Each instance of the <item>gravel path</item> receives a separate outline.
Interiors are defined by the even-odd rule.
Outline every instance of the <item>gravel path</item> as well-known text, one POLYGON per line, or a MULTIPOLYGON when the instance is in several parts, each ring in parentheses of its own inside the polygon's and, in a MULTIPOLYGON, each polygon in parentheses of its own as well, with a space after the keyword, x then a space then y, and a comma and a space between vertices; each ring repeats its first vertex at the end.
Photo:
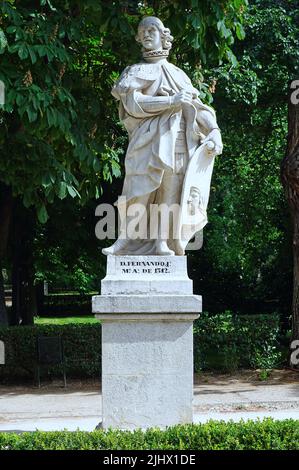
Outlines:
MULTIPOLYGON (((257 374, 251 371, 233 376, 205 374, 195 375, 194 394, 194 422, 205 422, 211 419, 221 419, 226 420, 255 419, 270 416, 276 419, 294 418, 299 420, 299 374, 286 371, 275 371, 268 381, 262 382, 258 380, 257 374)), ((72 380, 66 390, 61 386, 61 382, 55 382, 49 385, 45 385, 40 389, 30 387, 8 386, 0 386, 0 431, 49 430, 67 429, 72 430, 79 428, 83 430, 92 430, 99 423, 101 415, 101 403, 100 384, 93 381, 80 382, 72 380)))

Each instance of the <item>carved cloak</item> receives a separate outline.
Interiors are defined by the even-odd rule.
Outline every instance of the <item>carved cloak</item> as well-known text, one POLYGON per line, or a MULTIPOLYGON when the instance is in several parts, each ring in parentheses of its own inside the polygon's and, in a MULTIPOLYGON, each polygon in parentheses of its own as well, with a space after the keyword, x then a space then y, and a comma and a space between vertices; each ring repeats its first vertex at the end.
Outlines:
MULTIPOLYGON (((181 119, 182 111, 172 108, 157 112, 145 112, 138 103, 138 97, 140 93, 150 96, 171 96, 183 90, 188 91, 198 96, 198 91, 193 87, 189 78, 182 70, 164 59, 156 63, 148 63, 144 62, 127 67, 113 88, 112 93, 119 102, 119 115, 126 128, 129 135, 129 143, 126 155, 125 164, 126 173, 123 188, 122 196, 126 197, 127 202, 134 198, 153 192, 160 186, 165 168, 174 169, 175 145, 181 119)), ((214 109, 202 103, 197 97, 190 106, 184 108, 184 116, 186 123, 186 141, 190 159, 208 132, 200 122, 200 113, 207 110, 215 118, 214 109)))

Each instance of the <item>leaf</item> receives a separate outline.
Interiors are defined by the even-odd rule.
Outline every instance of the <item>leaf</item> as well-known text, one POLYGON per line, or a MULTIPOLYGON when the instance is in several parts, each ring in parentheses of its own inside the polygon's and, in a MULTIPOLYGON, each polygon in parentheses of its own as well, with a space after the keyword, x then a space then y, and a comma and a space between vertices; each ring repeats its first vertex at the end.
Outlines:
POLYGON ((245 37, 245 32, 243 27, 241 23, 237 23, 236 26, 236 33, 237 37, 239 40, 243 40, 245 37))
POLYGON ((31 107, 28 107, 26 110, 28 118, 30 123, 34 122, 37 118, 38 113, 31 107))
POLYGON ((238 64, 238 62, 236 57, 232 51, 233 50, 229 49, 226 51, 226 55, 228 59, 232 64, 235 68, 238 64))
POLYGON ((45 188, 45 194, 47 198, 47 201, 52 204, 53 203, 55 198, 55 194, 53 186, 47 186, 49 187, 45 188))
POLYGON ((6 95, 6 102, 8 102, 12 104, 14 104, 17 94, 16 90, 12 88, 12 89, 9 90, 6 95))
POLYGON ((46 46, 42 45, 38 45, 34 46, 34 47, 40 57, 44 57, 47 53, 47 49, 46 46))
POLYGON ((54 184, 56 180, 56 178, 54 174, 53 173, 49 173, 49 177, 52 184, 54 184))
POLYGON ((26 98, 21 94, 17 94, 16 99, 16 103, 18 107, 22 107, 26 101, 26 98))
POLYGON ((243 0, 233 0, 234 7, 238 10, 239 9, 243 6, 243 0))
POLYGON ((113 160, 111 165, 112 167, 112 172, 113 176, 115 176, 117 178, 121 176, 121 171, 119 163, 114 160, 113 160))
POLYGON ((47 57, 49 62, 51 62, 54 57, 55 59, 55 54, 52 47, 48 46, 46 49, 47 52, 46 53, 47 57))
POLYGON ((77 190, 72 186, 68 185, 67 188, 69 194, 72 198, 76 198, 74 197, 79 196, 79 194, 77 190))
POLYGON ((63 104, 67 99, 68 101, 68 96, 66 94, 63 89, 59 88, 58 87, 57 94, 58 98, 63 104))
POLYGON ((31 194, 27 191, 25 191, 23 197, 23 203, 26 208, 29 208, 32 203, 32 201, 31 194))
POLYGON ((192 18, 191 23, 194 29, 199 29, 201 25, 201 21, 200 20, 199 15, 192 15, 192 18))
POLYGON ((37 60, 37 58, 33 48, 32 47, 28 47, 29 52, 32 64, 35 64, 37 60))
POLYGON ((19 46, 18 42, 17 44, 13 44, 11 47, 10 45, 8 49, 10 53, 15 53, 17 50, 18 52, 19 46))
POLYGON ((39 102, 36 96, 32 94, 31 97, 32 104, 34 109, 36 110, 40 110, 40 107, 39 102))
POLYGON ((48 5, 51 10, 53 11, 57 11, 57 10, 52 4, 50 0, 40 0, 40 5, 43 6, 48 5))
POLYGON ((49 217, 48 214, 47 210, 44 204, 38 209, 37 213, 38 219, 40 223, 45 224, 47 222, 49 217))
POLYGON ((50 107, 46 109, 47 119, 49 127, 55 126, 56 122, 56 118, 55 113, 53 109, 53 108, 50 107))
POLYGON ((108 26, 110 21, 110 17, 108 17, 108 19, 101 25, 100 30, 101 33, 106 32, 108 30, 108 26))
POLYGON ((193 49, 199 49, 200 45, 199 39, 199 35, 197 33, 196 35, 195 33, 194 38, 192 42, 192 46, 195 48, 193 49))
POLYGON ((66 197, 67 185, 65 182, 61 182, 59 187, 58 196, 61 200, 65 198, 66 197))
POLYGON ((50 175, 51 174, 47 173, 43 175, 42 180, 42 186, 46 188, 46 187, 50 186, 52 182, 50 176, 50 175))
POLYGON ((18 54, 21 60, 24 60, 28 58, 29 53, 27 47, 27 45, 23 43, 19 48, 18 50, 18 54))
POLYGON ((230 29, 227 28, 224 21, 218 21, 217 26, 217 27, 220 32, 221 37, 224 37, 226 40, 231 34, 231 33, 230 29))
POLYGON ((99 161, 97 157, 96 156, 93 160, 93 164, 92 165, 95 172, 99 172, 101 168, 100 162, 99 161))
POLYGON ((7 40, 4 32, 0 27, 0 53, 2 54, 4 51, 7 45, 7 40))
POLYGON ((16 32, 17 28, 16 26, 9 26, 6 28, 6 32, 8 33, 12 33, 16 32))

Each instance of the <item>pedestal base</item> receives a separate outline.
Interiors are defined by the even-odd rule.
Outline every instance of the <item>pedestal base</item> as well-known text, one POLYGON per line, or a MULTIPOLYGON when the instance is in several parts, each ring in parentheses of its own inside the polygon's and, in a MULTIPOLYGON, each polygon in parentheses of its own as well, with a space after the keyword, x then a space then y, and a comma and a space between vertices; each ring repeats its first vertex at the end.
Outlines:
POLYGON ((193 321, 197 316, 195 315, 173 319, 168 315, 157 314, 155 319, 147 319, 147 315, 143 315, 133 321, 128 317, 120 319, 116 314, 114 320, 104 320, 102 324, 102 366, 103 428, 110 428, 129 429, 155 427, 164 428, 171 425, 192 422, 193 370, 193 321))
MULTIPOLYGON (((107 276, 102 284, 105 294, 93 297, 93 311, 102 324, 102 372, 103 428, 131 429, 155 427, 164 428, 171 425, 192 423, 193 373, 193 322, 201 311, 201 297, 192 295, 192 285, 187 275, 186 260, 182 257, 170 257, 160 257, 159 263, 169 263, 170 268, 164 279, 164 296, 159 287, 159 276, 151 275, 151 285, 156 287, 146 295, 146 282, 133 278, 131 273, 123 272, 120 276, 124 282, 121 288, 121 293, 115 293, 117 287, 116 272, 108 281, 107 276), (170 267, 182 266, 179 276, 186 293, 180 294, 179 288, 174 294, 171 278, 174 274, 170 267), (135 289, 135 281, 138 285, 138 295, 135 289), (124 280, 123 275, 128 273, 128 278, 124 280)), ((116 260, 119 265, 127 266, 132 257, 123 256, 116 260)), ((154 262, 153 257, 137 257, 131 262, 138 263, 149 261, 154 262)), ((115 266, 115 259, 108 259, 108 266, 115 266)))

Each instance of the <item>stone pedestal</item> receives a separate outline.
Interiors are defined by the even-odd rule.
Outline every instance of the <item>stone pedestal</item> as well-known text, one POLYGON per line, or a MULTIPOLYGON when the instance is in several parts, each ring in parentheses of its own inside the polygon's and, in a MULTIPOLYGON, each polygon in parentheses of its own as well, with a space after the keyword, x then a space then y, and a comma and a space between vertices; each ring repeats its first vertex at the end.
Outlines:
POLYGON ((187 274, 186 257, 138 256, 107 256, 107 274, 101 284, 101 295, 93 297, 93 311, 102 323, 102 373, 103 427, 126 429, 157 427, 163 428, 167 426, 192 422, 193 374, 193 323, 201 311, 201 297, 192 294, 192 283, 187 274))

